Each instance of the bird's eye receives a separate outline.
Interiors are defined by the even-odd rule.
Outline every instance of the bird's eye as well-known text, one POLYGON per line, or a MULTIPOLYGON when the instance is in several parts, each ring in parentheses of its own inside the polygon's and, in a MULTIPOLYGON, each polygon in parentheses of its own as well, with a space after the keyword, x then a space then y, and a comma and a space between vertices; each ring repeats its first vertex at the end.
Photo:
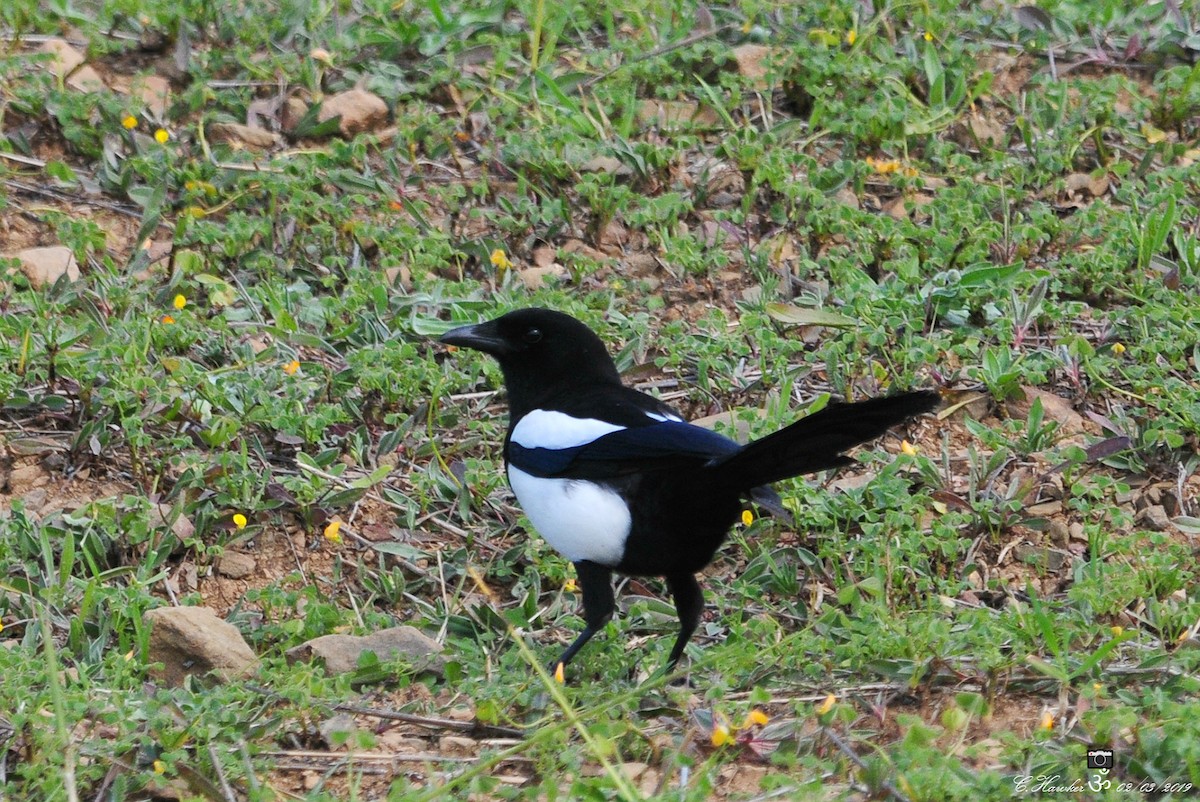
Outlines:
POLYGON ((536 328, 530 328, 523 335, 523 340, 529 344, 534 344, 538 342, 542 339, 542 332, 536 328))

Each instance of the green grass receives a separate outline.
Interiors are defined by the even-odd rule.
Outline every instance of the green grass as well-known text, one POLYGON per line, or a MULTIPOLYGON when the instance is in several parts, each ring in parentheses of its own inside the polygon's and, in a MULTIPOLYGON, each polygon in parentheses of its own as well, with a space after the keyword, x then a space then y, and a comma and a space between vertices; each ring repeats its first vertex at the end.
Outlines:
POLYGON ((0 225, 2 248, 61 243, 73 249, 84 278, 36 291, 18 274, 0 280, 0 797, 17 800, 145 798, 158 783, 175 783, 189 799, 426 799, 1009 799, 1028 775, 1087 781, 1086 750, 1114 748, 1113 785, 1082 798, 1180 797, 1200 781, 1200 588, 1197 584, 1200 274, 1198 9, 1064 0, 1013 13, 947 2, 884 5, 868 20, 861 4, 514 3, 243 3, 235 16, 216 3, 16 3, 0 9, 0 225), (659 582, 628 581, 619 594, 620 614, 557 686, 540 668, 581 625, 569 566, 526 527, 499 470, 505 418, 499 371, 486 357, 434 344, 448 327, 532 304, 564 309, 601 331, 628 377, 697 418, 729 411, 728 430, 760 436, 790 422, 828 393, 855 398, 936 384, 954 412, 910 429, 911 454, 892 436, 861 451, 847 472, 783 484, 797 527, 761 520, 737 529, 704 578, 707 615, 689 652, 691 688, 660 675, 676 624, 659 582), (251 682, 169 689, 150 682, 144 611, 173 602, 214 606, 240 628, 264 664, 251 682), (212 142, 207 125, 245 120, 284 96, 314 100, 359 85, 382 96, 395 128, 346 140, 309 132, 266 154, 212 142), (398 663, 365 687, 284 661, 285 650, 324 633, 374 631, 403 621, 442 639, 449 665, 440 679, 398 663), (34 54, 45 36, 67 34, 104 75, 166 74, 176 81, 163 116, 118 91, 81 93, 53 76, 34 54), (459 730, 395 723, 388 711, 444 719, 464 707, 483 725, 521 729, 518 741, 479 731, 468 761, 443 737, 459 730), (359 707, 354 758, 332 748, 319 729, 345 703, 359 707), (234 548, 259 556, 259 572, 241 584, 211 574, 217 557, 234 548), (773 49, 763 79, 740 73, 734 49, 753 42, 773 49), (532 290, 524 279, 547 247, 562 270, 532 290), (1028 386, 1055 393, 1084 417, 1021 400, 1028 386), (160 508, 195 525, 183 539, 171 533, 160 508), (1166 531, 1147 528, 1155 504, 1172 518, 1166 531), (321 537, 333 518, 344 522, 342 544, 321 537))

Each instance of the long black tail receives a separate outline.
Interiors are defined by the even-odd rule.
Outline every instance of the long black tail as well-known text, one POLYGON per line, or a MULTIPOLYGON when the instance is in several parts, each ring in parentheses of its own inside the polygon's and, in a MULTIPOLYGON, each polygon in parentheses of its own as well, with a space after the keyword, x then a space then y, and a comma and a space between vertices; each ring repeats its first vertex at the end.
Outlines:
POLYGON ((832 402, 819 411, 761 439, 749 443, 737 452, 708 466, 719 484, 736 486, 745 490, 795 476, 841 466, 852 462, 842 452, 881 435, 892 426, 909 418, 933 410, 941 399, 936 391, 916 391, 854 403, 832 402))

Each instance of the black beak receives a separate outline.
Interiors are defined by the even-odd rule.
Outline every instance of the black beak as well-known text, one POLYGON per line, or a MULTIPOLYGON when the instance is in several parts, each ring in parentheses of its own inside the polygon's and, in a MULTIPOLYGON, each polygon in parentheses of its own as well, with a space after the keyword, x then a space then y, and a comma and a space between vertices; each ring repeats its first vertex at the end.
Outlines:
POLYGON ((464 326, 453 329, 441 336, 440 341, 445 344, 473 349, 495 356, 501 356, 510 352, 511 348, 507 341, 499 336, 493 321, 483 323, 464 326))

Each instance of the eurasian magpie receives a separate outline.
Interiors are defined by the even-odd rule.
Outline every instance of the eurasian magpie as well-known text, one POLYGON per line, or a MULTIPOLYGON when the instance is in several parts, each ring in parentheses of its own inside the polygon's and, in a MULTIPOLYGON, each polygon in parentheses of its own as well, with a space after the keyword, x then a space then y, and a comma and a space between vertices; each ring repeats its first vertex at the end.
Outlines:
POLYGON ((623 385, 617 368, 599 337, 580 321, 557 311, 528 307, 487 322, 455 328, 441 337, 441 343, 483 351, 498 359, 508 394, 509 422, 503 450, 510 485, 530 522, 552 547, 574 563, 582 593, 585 628, 560 656, 554 669, 565 666, 614 613, 613 573, 665 577, 680 620, 680 632, 668 658, 668 668, 675 666, 702 616, 703 596, 694 574, 709 564, 749 499, 777 510, 782 508, 770 482, 852 463, 843 451, 883 434, 889 427, 938 406, 939 396, 935 391, 915 391, 854 403, 834 403, 766 437, 741 445, 722 435, 686 422, 675 410, 655 398, 623 385))

